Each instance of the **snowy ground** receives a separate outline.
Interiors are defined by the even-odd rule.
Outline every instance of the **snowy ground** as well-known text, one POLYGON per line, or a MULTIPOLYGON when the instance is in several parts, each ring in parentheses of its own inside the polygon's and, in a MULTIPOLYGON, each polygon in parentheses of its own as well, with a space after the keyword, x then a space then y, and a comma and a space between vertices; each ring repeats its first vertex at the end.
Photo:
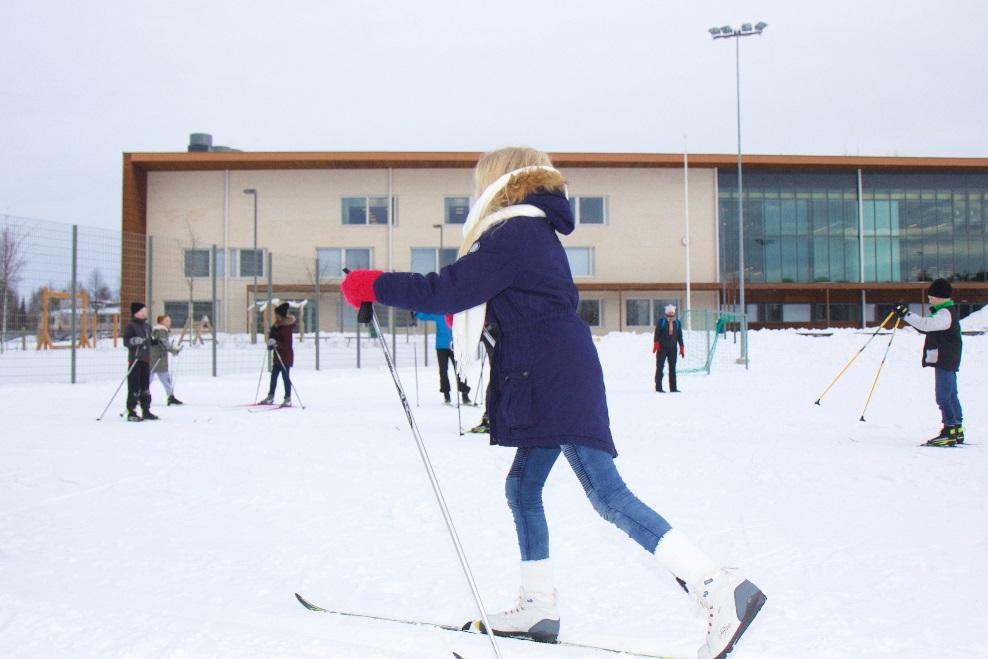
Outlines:
MULTIPOLYGON (((253 398, 256 374, 184 378, 179 385, 184 408, 156 406, 159 423, 126 424, 114 408, 102 422, 94 421, 117 382, 64 385, 0 385, 6 416, 0 448, 0 657, 300 657, 451 658, 452 649, 472 659, 492 656, 487 638, 311 613, 296 604, 295 590, 327 607, 452 624, 477 615, 387 371, 379 367, 298 371, 295 381, 307 408, 252 414, 239 405, 253 398)), ((986 657, 983 622, 988 619, 988 520, 984 512, 988 419, 984 414, 988 336, 966 336, 960 390, 970 445, 952 450, 916 447, 939 428, 931 370, 919 368, 920 336, 910 330, 897 333, 864 423, 858 420, 889 337, 878 336, 817 407, 812 403, 870 335, 842 329, 828 337, 803 336, 791 330, 751 333, 751 369, 727 368, 681 378, 681 395, 653 393, 649 335, 613 334, 600 341, 620 470, 632 489, 719 560, 758 583, 770 600, 732 659, 986 657)), ((549 479, 545 495, 562 616, 563 639, 689 657, 699 644, 706 624, 675 584, 641 549, 595 514, 562 460, 549 479)), ((487 445, 486 436, 458 435, 456 410, 440 406, 433 369, 419 370, 421 406, 413 407, 488 609, 510 607, 517 589, 517 549, 502 486, 513 452, 487 445)), ((610 655, 502 639, 505 658, 579 658, 610 655)), ((399 369, 414 405, 414 370, 399 369)), ((480 408, 462 409, 465 428, 478 421, 480 408)))

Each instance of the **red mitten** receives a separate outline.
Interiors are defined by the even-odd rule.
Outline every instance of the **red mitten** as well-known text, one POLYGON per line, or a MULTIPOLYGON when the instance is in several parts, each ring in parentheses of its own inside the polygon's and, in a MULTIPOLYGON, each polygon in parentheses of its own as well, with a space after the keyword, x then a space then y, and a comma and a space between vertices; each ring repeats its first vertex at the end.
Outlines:
POLYGON ((679 353, 680 357, 684 357, 685 355, 684 356, 685 349, 684 351, 684 346, 681 345, 679 348, 679 353))
POLYGON ((653 348, 652 350, 653 354, 657 352, 659 347, 659 343, 657 342, 653 342, 653 348))
POLYGON ((454 314, 448 313, 450 314, 445 314, 444 318, 447 325, 450 329, 453 326, 454 314))
POLYGON ((341 293, 349 304, 355 308, 359 308, 362 302, 374 302, 377 300, 373 286, 375 281, 384 272, 379 270, 356 270, 350 272, 343 281, 340 286, 341 293))

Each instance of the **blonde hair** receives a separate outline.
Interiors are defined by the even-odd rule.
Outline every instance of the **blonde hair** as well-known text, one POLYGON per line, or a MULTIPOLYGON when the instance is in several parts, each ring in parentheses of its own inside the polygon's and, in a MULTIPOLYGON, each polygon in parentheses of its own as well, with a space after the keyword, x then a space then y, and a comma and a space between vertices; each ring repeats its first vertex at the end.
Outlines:
POLYGON ((532 148, 524 147, 508 147, 485 153, 477 163, 474 174, 475 188, 475 194, 479 197, 487 187, 506 173, 528 166, 545 166, 552 167, 552 163, 547 153, 532 148))
MULTIPOLYGON (((507 147, 486 153, 479 160, 474 170, 475 197, 479 197, 489 186, 505 174, 525 167, 536 166, 553 167, 551 160, 547 153, 528 147, 507 147)), ((482 223, 478 222, 465 238, 458 252, 458 257, 465 255, 473 244, 479 239, 482 223)), ((497 206, 495 201, 491 206, 497 206)))

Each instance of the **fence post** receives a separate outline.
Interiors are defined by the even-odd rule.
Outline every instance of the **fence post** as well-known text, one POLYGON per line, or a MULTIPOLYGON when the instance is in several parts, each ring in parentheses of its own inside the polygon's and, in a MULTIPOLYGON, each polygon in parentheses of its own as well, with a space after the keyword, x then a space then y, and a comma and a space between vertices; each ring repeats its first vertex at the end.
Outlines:
POLYGON ((211 286, 212 308, 212 376, 217 378, 217 334, 218 330, 217 305, 217 245, 213 244, 211 250, 211 286))
POLYGON ((77 352, 76 336, 77 330, 77 300, 76 295, 78 286, 77 279, 78 247, 78 225, 73 224, 72 229, 71 268, 71 307, 72 311, 70 327, 70 348, 71 352, 70 365, 70 383, 75 384, 77 372, 77 352))
POLYGON ((710 313, 710 309, 704 309, 704 320, 706 344, 706 352, 707 356, 706 365, 706 371, 709 376, 710 373, 710 367, 711 361, 710 357, 711 343, 711 336, 710 313))
POLYGON ((320 283, 319 260, 317 255, 315 262, 315 276, 314 281, 315 305, 314 313, 315 333, 315 370, 320 371, 320 320, 319 316, 320 298, 320 283))
POLYGON ((422 322, 423 332, 423 343, 424 359, 423 363, 424 367, 428 367, 428 327, 427 322, 422 322))

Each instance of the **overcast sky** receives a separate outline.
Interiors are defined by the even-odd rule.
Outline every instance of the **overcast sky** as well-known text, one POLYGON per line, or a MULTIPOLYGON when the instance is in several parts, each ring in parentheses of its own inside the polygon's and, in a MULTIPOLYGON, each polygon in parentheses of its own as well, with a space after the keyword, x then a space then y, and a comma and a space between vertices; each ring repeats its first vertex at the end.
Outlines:
POLYGON ((692 153, 732 153, 737 150, 734 41, 712 39, 706 30, 713 25, 768 22, 765 34, 741 41, 743 150, 750 153, 988 157, 988 71, 985 42, 988 6, 984 0, 727 1, 601 0, 366 0, 158 0, 0 0, 0 213, 104 227, 119 228, 123 151, 185 151, 190 132, 212 133, 215 144, 253 151, 385 150, 486 150, 515 143, 556 151, 682 152, 685 137, 692 153))

